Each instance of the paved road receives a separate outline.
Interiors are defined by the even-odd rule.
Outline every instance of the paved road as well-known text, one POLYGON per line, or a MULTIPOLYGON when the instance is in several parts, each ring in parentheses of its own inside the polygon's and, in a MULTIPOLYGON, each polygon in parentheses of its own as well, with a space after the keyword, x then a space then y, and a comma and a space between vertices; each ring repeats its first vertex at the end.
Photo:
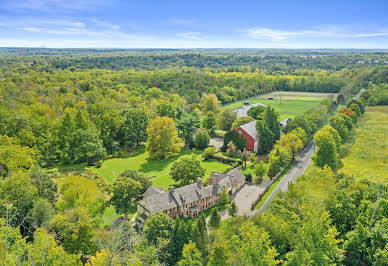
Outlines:
POLYGON ((314 142, 311 142, 305 149, 296 159, 296 161, 289 171, 285 175, 275 189, 272 191, 258 211, 254 213, 259 213, 267 209, 271 201, 275 197, 279 190, 283 191, 287 191, 289 183, 295 183, 295 181, 307 168, 311 161, 311 156, 313 155, 315 148, 314 142))

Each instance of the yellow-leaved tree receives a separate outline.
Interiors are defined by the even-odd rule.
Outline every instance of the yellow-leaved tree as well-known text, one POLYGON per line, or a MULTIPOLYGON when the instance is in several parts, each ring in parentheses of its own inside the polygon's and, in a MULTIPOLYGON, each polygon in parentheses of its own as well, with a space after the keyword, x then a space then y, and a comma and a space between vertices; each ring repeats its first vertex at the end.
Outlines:
POLYGON ((180 146, 181 140, 177 136, 175 124, 172 118, 168 117, 157 117, 149 123, 147 128, 148 138, 147 150, 149 154, 152 158, 156 158, 160 159, 165 158, 172 153, 176 153, 180 151, 180 146))

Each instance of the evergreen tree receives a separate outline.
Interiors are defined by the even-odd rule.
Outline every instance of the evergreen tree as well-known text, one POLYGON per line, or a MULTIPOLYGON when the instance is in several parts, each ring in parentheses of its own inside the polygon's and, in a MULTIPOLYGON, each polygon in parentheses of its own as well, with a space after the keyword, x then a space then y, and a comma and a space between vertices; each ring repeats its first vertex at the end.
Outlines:
POLYGON ((274 109, 269 106, 268 106, 265 111, 263 120, 271 131, 273 135, 273 142, 274 142, 280 138, 280 134, 281 130, 280 129, 280 125, 278 120, 278 116, 275 112, 274 109))
POLYGON ((217 208, 213 208, 211 212, 211 214, 209 222, 209 226, 214 229, 217 229, 220 225, 221 217, 219 212, 217 208))
POLYGON ((192 146, 193 144, 193 137, 194 133, 200 126, 200 119, 197 113, 195 112, 191 112, 193 113, 184 113, 181 118, 177 121, 177 128, 179 132, 180 137, 182 137, 186 146, 192 146))
POLYGON ((189 243, 184 245, 182 253, 182 258, 178 263, 177 265, 180 266, 202 266, 202 258, 201 260, 202 255, 200 251, 196 248, 196 244, 190 241, 189 243))
POLYGON ((228 209, 228 214, 233 217, 235 217, 238 211, 238 208, 234 201, 233 200, 228 209))
POLYGON ((228 260, 230 256, 227 248, 225 244, 217 243, 216 242, 213 246, 212 251, 210 255, 208 266, 223 266, 228 265, 228 260))
POLYGON ((271 148, 274 142, 274 136, 272 132, 264 121, 262 121, 258 120, 256 123, 256 128, 259 138, 260 138, 259 143, 258 152, 261 154, 266 154, 271 148))
POLYGON ((214 113, 215 112, 209 111, 203 119, 202 123, 204 128, 207 130, 210 136, 214 136, 216 127, 216 117, 214 113))

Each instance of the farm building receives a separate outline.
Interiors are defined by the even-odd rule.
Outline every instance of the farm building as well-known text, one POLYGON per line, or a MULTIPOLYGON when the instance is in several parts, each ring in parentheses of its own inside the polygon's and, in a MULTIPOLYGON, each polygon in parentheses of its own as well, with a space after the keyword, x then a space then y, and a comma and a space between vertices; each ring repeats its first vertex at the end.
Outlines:
POLYGON ((242 135, 245 140, 246 138, 246 147, 245 145, 246 150, 251 151, 258 152, 259 136, 257 133, 256 126, 256 121, 252 121, 239 127, 234 130, 242 135))

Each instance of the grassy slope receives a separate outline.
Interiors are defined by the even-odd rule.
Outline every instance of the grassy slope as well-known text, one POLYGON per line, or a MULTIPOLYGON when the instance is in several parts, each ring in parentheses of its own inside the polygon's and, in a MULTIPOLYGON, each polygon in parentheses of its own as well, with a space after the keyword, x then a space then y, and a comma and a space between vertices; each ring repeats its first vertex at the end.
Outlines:
POLYGON ((356 140, 348 154, 342 159, 344 166, 340 171, 353 175, 356 177, 365 178, 372 181, 388 183, 388 106, 380 106, 376 107, 369 107, 359 122, 359 126, 356 130, 356 140))
POLYGON ((89 196, 90 200, 95 200, 95 199, 103 197, 102 193, 99 189, 97 185, 94 181, 84 177, 80 176, 66 176, 68 177, 56 178, 54 179, 57 184, 59 189, 65 184, 72 183, 78 186, 83 187, 89 192, 89 196))
MULTIPOLYGON (((113 183, 117 176, 124 171, 130 169, 136 170, 151 177, 153 185, 159 187, 163 185, 167 187, 175 182, 169 177, 169 171, 172 163, 181 157, 194 155, 199 159, 203 151, 195 151, 184 149, 178 154, 163 160, 159 160, 149 159, 145 147, 140 147, 137 152, 127 157, 110 159, 106 160, 100 168, 92 167, 90 168, 102 176, 105 182, 109 184, 113 183)), ((222 172, 230 166, 214 161, 202 161, 201 164, 206 169, 205 180, 209 177, 211 172, 214 171, 222 172)))
POLYGON ((248 100, 237 101, 237 102, 227 105, 223 108, 233 109, 241 107, 245 101, 252 103, 261 103, 272 106, 280 115, 280 120, 287 118, 292 118, 299 114, 300 114, 309 109, 317 107, 322 99, 334 97, 335 94, 313 93, 284 92, 280 92, 281 96, 281 103, 277 92, 273 93, 266 94, 255 97, 253 97, 248 100), (274 97, 276 100, 267 100, 266 97, 274 97))

